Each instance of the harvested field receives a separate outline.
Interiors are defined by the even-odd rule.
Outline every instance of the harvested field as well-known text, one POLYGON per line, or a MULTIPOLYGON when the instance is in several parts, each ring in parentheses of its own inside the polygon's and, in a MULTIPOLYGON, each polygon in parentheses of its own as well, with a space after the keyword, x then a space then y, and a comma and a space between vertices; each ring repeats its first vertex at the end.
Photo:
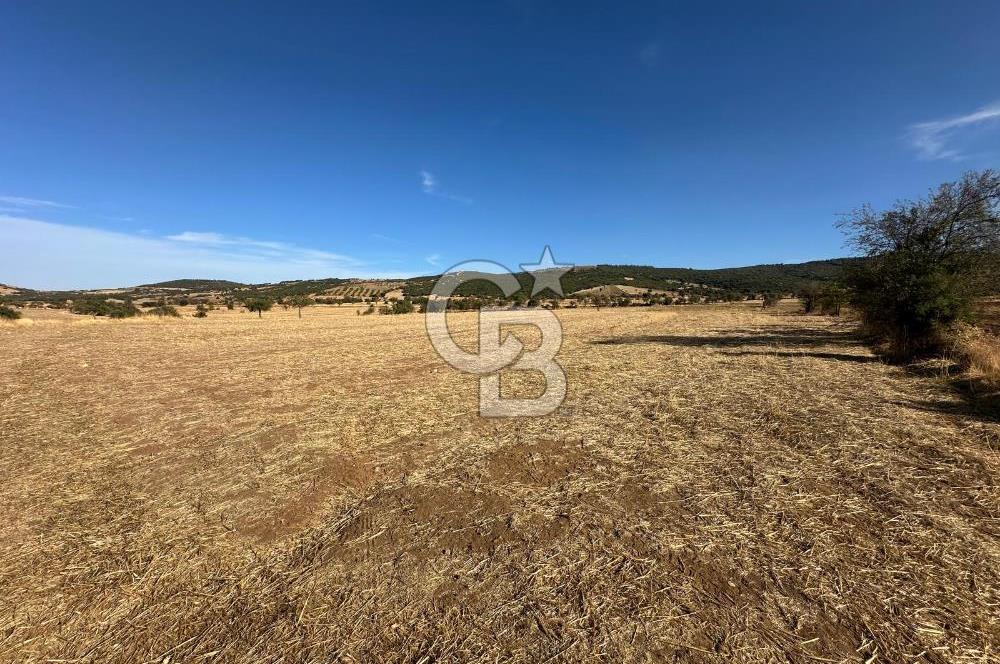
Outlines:
MULTIPOLYGON (((171 662, 991 662, 1000 658, 1000 421, 970 409, 943 381, 879 363, 842 320, 726 306, 559 310, 566 335, 559 358, 568 375, 569 395, 556 414, 539 419, 487 420, 477 416, 477 378, 452 371, 429 347, 421 316, 357 316, 351 307, 311 307, 303 313, 212 311, 207 319, 98 321, 47 310, 27 310, 25 322, 0 324, 0 661, 171 662)), ((467 337, 475 327, 474 313, 452 319, 467 337)))

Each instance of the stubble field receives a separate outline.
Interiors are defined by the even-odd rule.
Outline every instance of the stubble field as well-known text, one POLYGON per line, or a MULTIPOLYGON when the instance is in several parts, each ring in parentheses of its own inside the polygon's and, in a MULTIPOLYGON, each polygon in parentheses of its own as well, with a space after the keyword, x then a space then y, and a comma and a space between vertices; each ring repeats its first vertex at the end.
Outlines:
MULTIPOLYGON (((530 419, 481 419, 476 378, 451 370, 431 349, 420 316, 357 316, 351 308, 321 307, 263 315, 213 310, 207 319, 105 321, 41 311, 0 330, 0 661, 224 662, 993 662, 1000 656, 1000 422, 970 409, 943 381, 882 364, 856 339, 850 321, 728 305, 559 311, 565 335, 559 358, 568 376, 568 399, 552 416, 530 419)), ((459 314, 452 321, 468 338, 475 328, 474 314, 459 314)))

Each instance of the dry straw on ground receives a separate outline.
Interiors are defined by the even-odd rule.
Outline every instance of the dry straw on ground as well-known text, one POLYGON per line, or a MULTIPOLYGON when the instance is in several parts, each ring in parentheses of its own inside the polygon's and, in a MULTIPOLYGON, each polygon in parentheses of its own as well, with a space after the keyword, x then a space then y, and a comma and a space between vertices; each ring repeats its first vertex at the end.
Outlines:
MULTIPOLYGON (((0 325, 0 659, 6 661, 225 662, 996 662, 1000 645, 1000 530, 997 482, 1000 424, 969 409, 944 382, 878 363, 840 320, 723 306, 560 311, 566 334, 561 356, 569 378, 569 396, 558 413, 538 420, 483 420, 476 415, 476 378, 453 372, 432 352, 418 316, 362 316, 334 307, 254 315, 218 310, 205 319, 73 322, 45 312, 34 325, 0 325)), ((475 318, 463 313, 454 320, 469 335, 475 318)))

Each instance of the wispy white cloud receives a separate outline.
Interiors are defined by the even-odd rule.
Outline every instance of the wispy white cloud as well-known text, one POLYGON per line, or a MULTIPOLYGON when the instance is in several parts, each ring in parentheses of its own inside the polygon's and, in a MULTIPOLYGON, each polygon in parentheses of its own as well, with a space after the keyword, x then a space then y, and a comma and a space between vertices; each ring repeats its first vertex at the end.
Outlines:
POLYGON ((34 288, 55 289, 93 288, 130 285, 180 278, 222 278, 253 283, 328 277, 375 276, 378 270, 351 256, 298 246, 290 243, 263 241, 211 232, 188 231, 167 237, 122 233, 89 227, 65 225, 16 216, 0 215, 0 245, 5 247, 5 260, 0 269, 0 281, 34 288))
POLYGON ((908 128, 907 137, 922 159, 933 160, 941 159, 960 160, 968 156, 961 150, 953 145, 960 133, 974 128, 990 125, 1000 120, 1000 101, 965 115, 915 124, 908 128))
POLYGON ((432 266, 436 267, 440 265, 441 254, 435 253, 425 257, 425 261, 432 266))
POLYGON ((462 196, 452 194, 442 191, 439 186, 438 180, 434 174, 426 170, 421 170, 420 173, 422 190, 426 194, 467 204, 473 203, 472 199, 462 196))
POLYGON ((437 181, 433 174, 425 170, 420 171, 422 189, 425 193, 432 194, 436 193, 437 181))
POLYGON ((318 250, 303 248, 289 243, 257 240, 240 236, 231 236, 213 232, 202 232, 186 231, 179 234, 167 236, 163 239, 188 245, 217 248, 224 248, 228 251, 236 251, 243 255, 252 255, 284 259, 337 262, 346 265, 360 265, 360 262, 350 256, 318 250))
POLYGON ((0 196, 0 203, 18 208, 54 208, 71 209, 76 206, 66 204, 52 201, 16 196, 0 196))

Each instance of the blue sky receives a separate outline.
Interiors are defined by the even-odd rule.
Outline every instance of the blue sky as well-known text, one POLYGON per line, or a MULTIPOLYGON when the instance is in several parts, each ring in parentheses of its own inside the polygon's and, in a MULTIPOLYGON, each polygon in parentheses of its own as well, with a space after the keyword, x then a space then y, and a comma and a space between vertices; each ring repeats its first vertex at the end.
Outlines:
POLYGON ((428 274, 466 259, 486 258, 510 265, 534 261, 548 243, 560 262, 710 267, 796 261, 845 255, 835 216, 867 201, 880 207, 976 168, 1000 166, 1000 2, 563 3, 520 0, 490 3, 207 3, 7 2, 0 4, 0 245, 5 245, 0 282, 39 288, 104 287, 189 276, 256 281, 318 277, 428 274))

